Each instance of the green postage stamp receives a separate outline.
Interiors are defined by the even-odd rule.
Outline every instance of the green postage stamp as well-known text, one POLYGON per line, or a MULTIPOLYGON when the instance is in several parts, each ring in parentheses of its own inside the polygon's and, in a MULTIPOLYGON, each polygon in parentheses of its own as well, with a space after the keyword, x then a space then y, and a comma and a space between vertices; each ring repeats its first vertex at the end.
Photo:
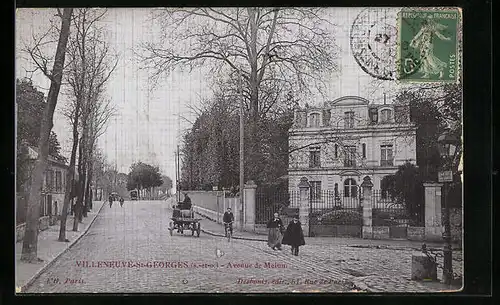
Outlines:
POLYGON ((460 76, 460 57, 458 45, 461 31, 460 26, 461 15, 459 9, 434 10, 418 9, 404 9, 400 12, 399 19, 399 54, 398 62, 399 78, 401 81, 422 82, 457 82, 460 76))

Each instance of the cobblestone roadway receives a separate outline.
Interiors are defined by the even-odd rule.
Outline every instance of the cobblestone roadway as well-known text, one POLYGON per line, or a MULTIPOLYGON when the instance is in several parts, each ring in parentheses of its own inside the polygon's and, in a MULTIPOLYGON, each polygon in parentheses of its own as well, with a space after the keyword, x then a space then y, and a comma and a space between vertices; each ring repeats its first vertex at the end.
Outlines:
POLYGON ((105 206, 89 231, 77 244, 61 257, 33 283, 27 292, 37 293, 42 292, 53 293, 80 292, 84 293, 111 292, 274 292, 309 291, 339 292, 348 290, 347 285, 339 280, 345 277, 331 269, 323 262, 316 260, 309 262, 310 256, 306 251, 303 257, 293 257, 289 251, 275 252, 267 248, 264 243, 233 240, 229 244, 226 239, 211 236, 201 233, 200 238, 192 237, 190 232, 183 236, 177 233, 170 237, 167 229, 171 211, 164 202, 154 201, 125 202, 123 209, 117 203, 111 208, 105 206), (100 261, 112 261, 142 263, 154 262, 187 262, 187 268, 147 268, 128 267, 116 268, 96 268, 78 266, 77 261, 87 261, 95 265, 100 261), (263 265, 267 263, 276 264, 281 268, 254 268, 256 263, 263 265), (227 268, 229 262, 251 264, 242 268, 227 268), (238 283, 238 279, 268 281, 252 284, 238 283), (215 255, 217 248, 226 254, 219 258, 215 255), (220 267, 199 267, 200 264, 216 264, 220 267), (192 263, 198 264, 197 268, 191 267, 192 263))

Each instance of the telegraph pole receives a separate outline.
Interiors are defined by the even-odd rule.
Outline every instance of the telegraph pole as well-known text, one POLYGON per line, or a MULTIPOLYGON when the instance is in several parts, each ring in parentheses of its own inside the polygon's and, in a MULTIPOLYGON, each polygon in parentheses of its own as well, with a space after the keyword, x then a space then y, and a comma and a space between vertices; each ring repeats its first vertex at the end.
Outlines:
POLYGON ((181 190, 180 183, 181 176, 180 169, 180 158, 179 145, 177 145, 177 167, 176 172, 177 170, 177 176, 179 180, 178 179, 179 190, 178 201, 180 201, 180 188, 181 190))
POLYGON ((245 214, 244 203, 244 116, 243 105, 242 82, 242 77, 240 69, 239 72, 239 86, 238 90, 239 90, 240 101, 239 106, 240 122, 240 132, 239 163, 240 173, 239 178, 239 190, 240 195, 239 197, 241 210, 240 217, 240 227, 243 231, 244 212, 245 214))
POLYGON ((174 154, 175 169, 176 185, 175 184, 176 190, 176 201, 177 199, 176 205, 179 201, 179 180, 177 166, 178 166, 177 157, 177 151, 175 151, 174 154))

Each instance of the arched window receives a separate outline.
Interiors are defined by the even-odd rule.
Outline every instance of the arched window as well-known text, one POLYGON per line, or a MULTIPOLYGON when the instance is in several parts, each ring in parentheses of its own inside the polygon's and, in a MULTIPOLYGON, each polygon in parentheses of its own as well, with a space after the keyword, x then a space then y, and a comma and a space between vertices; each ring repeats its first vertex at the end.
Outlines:
POLYGON ((338 146, 336 143, 334 146, 334 157, 337 158, 338 158, 338 146))
POLYGON ((312 127, 319 127, 320 125, 320 114, 318 113, 313 113, 309 115, 309 121, 310 119, 309 126, 312 127))
POLYGON ((364 142, 362 145, 362 157, 365 158, 366 158, 366 145, 364 142))
POLYGON ((344 197, 357 197, 357 191, 358 193, 357 185, 355 180, 351 178, 349 178, 344 181, 344 197))
POLYGON ((388 109, 383 109, 385 110, 381 110, 381 122, 391 122, 392 120, 392 111, 388 109))

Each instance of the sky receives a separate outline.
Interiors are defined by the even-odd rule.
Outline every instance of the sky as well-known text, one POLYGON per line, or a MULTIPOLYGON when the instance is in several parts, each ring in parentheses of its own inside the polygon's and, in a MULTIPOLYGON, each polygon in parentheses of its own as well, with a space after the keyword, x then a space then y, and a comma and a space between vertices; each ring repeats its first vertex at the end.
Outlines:
MULTIPOLYGON (((150 8, 110 8, 104 21, 110 36, 109 40, 112 49, 119 54, 119 62, 107 85, 106 95, 118 109, 117 115, 109 122, 106 132, 99 140, 99 144, 110 163, 115 165, 120 172, 128 173, 130 165, 134 162, 141 161, 159 166, 162 173, 172 178, 175 184, 175 152, 183 131, 190 127, 190 123, 182 117, 194 122, 195 117, 190 109, 189 105, 199 105, 201 98, 206 98, 212 95, 205 71, 199 69, 191 72, 174 71, 169 77, 165 77, 155 90, 149 90, 150 85, 147 71, 139 69, 139 65, 133 58, 133 50, 138 50, 140 42, 157 39, 159 30, 157 25, 148 20, 150 8)), ((329 8, 330 20, 337 25, 332 28, 341 51, 340 70, 330 75, 328 92, 326 92, 326 100, 319 96, 309 101, 301 101, 313 105, 321 105, 326 101, 349 95, 361 96, 377 104, 383 103, 383 93, 394 88, 395 84, 390 81, 384 82, 373 89, 373 77, 364 72, 354 59, 350 45, 350 34, 353 22, 362 9, 358 8, 329 8)), ((21 51, 22 43, 29 43, 32 33, 42 33, 49 25, 47 20, 51 18, 57 21, 54 9, 45 8, 41 9, 18 9, 16 13, 16 77, 31 76, 25 72, 33 69, 33 64, 21 51)), ((62 147, 62 154, 69 157, 72 142, 70 125, 60 112, 69 98, 65 95, 60 94, 54 117, 54 128, 62 147)), ((39 72, 31 75, 34 85, 46 94, 50 85, 48 80, 39 72)), ((388 21, 396 27, 396 18, 388 21)), ((47 50, 48 54, 55 51, 52 49, 47 50)))

